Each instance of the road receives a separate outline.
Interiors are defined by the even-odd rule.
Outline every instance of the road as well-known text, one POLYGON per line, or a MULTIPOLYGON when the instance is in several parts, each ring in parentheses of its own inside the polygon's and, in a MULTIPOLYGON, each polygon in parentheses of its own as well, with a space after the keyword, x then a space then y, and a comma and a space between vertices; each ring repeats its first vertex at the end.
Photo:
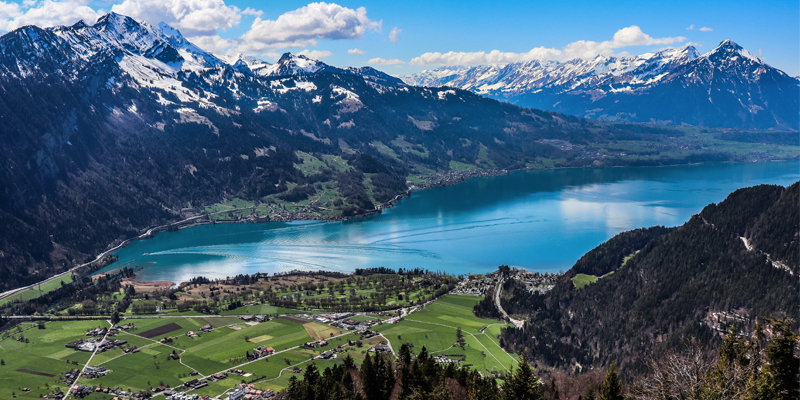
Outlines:
POLYGON ((503 282, 502 276, 498 281, 495 292, 495 303, 497 308, 504 317, 512 323, 516 327, 521 329, 524 325, 524 321, 513 319, 510 317, 502 307, 500 301, 500 295, 502 290, 503 282))
POLYGON ((68 389, 66 394, 63 400, 67 400, 71 395, 71 388, 76 385, 85 371, 87 367, 89 367, 91 362, 93 358, 97 353, 98 349, 103 342, 105 342, 114 325, 111 321, 107 321, 110 325, 102 339, 97 343, 97 345, 89 358, 79 373, 74 382, 68 389))

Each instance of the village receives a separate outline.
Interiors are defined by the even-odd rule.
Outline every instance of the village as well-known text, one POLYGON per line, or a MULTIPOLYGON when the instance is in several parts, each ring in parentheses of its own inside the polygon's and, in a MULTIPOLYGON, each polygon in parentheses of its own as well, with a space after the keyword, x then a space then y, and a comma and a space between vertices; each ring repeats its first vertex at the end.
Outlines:
MULTIPOLYGON (((431 357, 439 364, 476 365, 486 373, 513 361, 496 345, 496 339, 477 340, 472 335, 486 337, 499 333, 490 321, 482 321, 469 333, 457 339, 453 322, 439 319, 455 312, 456 320, 473 319, 472 307, 497 280, 492 276, 472 276, 462 279, 419 272, 392 275, 379 273, 339 277, 293 275, 269 277, 244 277, 245 283, 226 282, 190 283, 178 289, 138 285, 136 292, 127 287, 119 291, 131 295, 129 310, 140 304, 156 308, 155 312, 138 307, 140 314, 128 311, 115 325, 108 319, 68 316, 76 321, 60 321, 55 318, 45 322, 23 323, 14 335, 4 331, 5 340, 13 340, 17 347, 43 353, 49 352, 63 361, 56 365, 30 365, 14 372, 15 382, 21 383, 14 391, 54 400, 68 400, 73 398, 135 400, 162 397, 169 400, 231 399, 260 400, 271 399, 283 390, 292 376, 301 377, 309 363, 315 364, 320 371, 352 357, 357 367, 367 355, 382 355, 393 358, 402 343, 415 344, 412 353, 420 352, 428 334, 441 337, 437 343, 448 344, 431 357), (309 296, 345 296, 354 290, 375 292, 374 297, 385 296, 388 309, 372 311, 301 310, 276 306, 265 293, 300 293, 309 296), (174 293, 182 301, 215 296, 217 291, 222 293, 217 301, 231 303, 216 314, 207 314, 195 309, 170 306, 167 301, 174 293), (42 334, 64 330, 62 341, 42 342, 42 334), (419 318, 436 323, 420 326, 419 318)), ((15 365, 26 366, 21 359, 15 365)))

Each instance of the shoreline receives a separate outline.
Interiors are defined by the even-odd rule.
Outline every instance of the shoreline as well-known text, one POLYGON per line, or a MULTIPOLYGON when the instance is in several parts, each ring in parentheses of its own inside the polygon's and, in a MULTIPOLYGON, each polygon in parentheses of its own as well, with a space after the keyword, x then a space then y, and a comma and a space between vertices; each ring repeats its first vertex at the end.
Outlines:
MULTIPOLYGON (((670 167, 715 164, 746 164, 764 162, 779 162, 796 161, 800 159, 777 159, 773 160, 736 162, 732 161, 670 164, 651 166, 644 166, 564 167, 565 166, 541 169, 526 168, 516 169, 484 169, 464 170, 432 174, 426 176, 441 178, 422 186, 410 184, 406 191, 397 195, 393 199, 376 206, 374 210, 364 213, 346 217, 314 218, 290 218, 278 220, 259 220, 253 219, 209 221, 195 221, 215 214, 232 212, 243 209, 234 209, 192 216, 179 221, 148 228, 141 234, 123 241, 115 245, 112 243, 108 245, 113 247, 102 252, 92 260, 74 267, 38 283, 0 293, 0 300, 10 297, 18 293, 72 272, 80 268, 86 267, 101 261, 113 252, 125 247, 134 241, 153 238, 157 233, 175 231, 196 226, 233 223, 293 222, 298 221, 323 221, 328 222, 345 221, 365 218, 381 214, 383 210, 393 208, 398 203, 404 199, 411 196, 412 192, 458 185, 472 178, 498 176, 502 176, 517 172, 528 171, 571 169, 628 168, 639 168, 670 167)), ((90 276, 114 263, 113 261, 86 276, 90 276)), ((136 281, 140 283, 149 283, 145 281, 136 281)))

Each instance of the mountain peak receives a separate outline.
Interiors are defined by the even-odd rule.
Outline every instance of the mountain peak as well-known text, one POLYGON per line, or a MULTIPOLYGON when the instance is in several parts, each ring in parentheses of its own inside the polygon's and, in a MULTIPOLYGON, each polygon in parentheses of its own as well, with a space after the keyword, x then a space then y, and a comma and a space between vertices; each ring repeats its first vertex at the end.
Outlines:
POLYGON ((118 14, 112 11, 104 15, 98 19, 94 26, 96 28, 101 28, 105 27, 112 26, 120 28, 129 28, 136 25, 139 25, 137 21, 130 17, 124 15, 118 14))
POLYGON ((716 47, 719 48, 732 48, 737 50, 742 48, 741 46, 729 39, 727 39, 723 41, 716 47))
POLYGON ((700 54, 695 47, 691 45, 688 45, 683 48, 681 52, 684 53, 688 55, 691 60, 700 56, 700 54))
POLYGON ((711 59, 730 59, 732 60, 740 56, 757 64, 764 64, 758 57, 731 40, 727 39, 722 42, 714 49, 704 55, 704 57, 711 59))
POLYGON ((307 57, 303 55, 296 55, 290 52, 285 52, 278 61, 279 64, 283 64, 291 62, 298 60, 316 61, 317 60, 312 60, 307 57))
POLYGON ((69 28, 77 30, 79 29, 83 29, 89 26, 82 20, 80 20, 74 24, 69 28))

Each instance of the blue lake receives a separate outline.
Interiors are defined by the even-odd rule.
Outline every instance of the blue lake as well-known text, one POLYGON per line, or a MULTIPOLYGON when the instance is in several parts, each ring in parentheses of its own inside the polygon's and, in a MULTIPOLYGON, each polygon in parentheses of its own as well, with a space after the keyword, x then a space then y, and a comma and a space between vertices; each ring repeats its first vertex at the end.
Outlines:
POLYGON ((471 179, 461 185, 416 192, 393 208, 373 217, 342 222, 288 222, 220 224, 193 227, 174 232, 159 233, 152 239, 137 241, 114 253, 121 260, 105 270, 130 262, 127 266, 147 264, 137 275, 139 281, 185 281, 194 276, 217 278, 242 274, 295 270, 330 270, 347 272, 366 267, 419 268, 456 274, 489 272, 504 264, 533 271, 550 272, 569 269, 583 254, 621 231, 656 225, 675 226, 682 224, 709 203, 721 201, 731 192, 739 188, 761 184, 790 185, 800 179, 800 161, 738 164, 719 164, 650 168, 573 169, 516 172, 505 176, 471 179))

